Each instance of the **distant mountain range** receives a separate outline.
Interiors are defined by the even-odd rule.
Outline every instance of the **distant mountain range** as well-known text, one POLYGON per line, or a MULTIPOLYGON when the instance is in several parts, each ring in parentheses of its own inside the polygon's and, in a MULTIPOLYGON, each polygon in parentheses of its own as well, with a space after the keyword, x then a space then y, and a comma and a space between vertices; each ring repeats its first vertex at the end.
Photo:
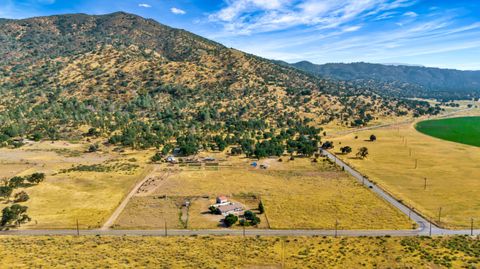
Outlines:
POLYGON ((360 63, 331 63, 319 65, 306 61, 302 61, 289 65, 311 74, 324 78, 351 81, 374 90, 400 97, 414 97, 448 99, 467 99, 480 97, 480 71, 464 71, 449 69, 430 68, 421 66, 376 64, 359 62, 360 63))

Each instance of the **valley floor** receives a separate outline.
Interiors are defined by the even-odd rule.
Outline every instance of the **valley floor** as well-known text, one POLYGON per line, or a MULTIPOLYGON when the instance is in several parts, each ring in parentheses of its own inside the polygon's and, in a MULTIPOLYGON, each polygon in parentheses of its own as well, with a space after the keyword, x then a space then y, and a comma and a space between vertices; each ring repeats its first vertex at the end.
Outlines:
MULTIPOLYGON (((437 139, 423 134, 414 129, 414 124, 406 124, 394 125, 378 129, 355 132, 332 139, 337 147, 331 152, 336 152, 341 159, 367 176, 374 182, 391 193, 404 203, 425 215, 432 221, 444 227, 453 228, 469 228, 472 220, 477 224, 480 219, 480 184, 478 160, 480 159, 480 148, 437 139), (367 147, 369 151, 368 157, 363 160, 356 158, 355 154, 360 147, 367 147), (351 146, 354 153, 347 155, 338 154, 339 148, 345 146, 351 146), (371 134, 377 136, 377 141, 373 142, 368 141, 371 134)), ((465 115, 477 115, 478 111, 467 111, 465 115)))

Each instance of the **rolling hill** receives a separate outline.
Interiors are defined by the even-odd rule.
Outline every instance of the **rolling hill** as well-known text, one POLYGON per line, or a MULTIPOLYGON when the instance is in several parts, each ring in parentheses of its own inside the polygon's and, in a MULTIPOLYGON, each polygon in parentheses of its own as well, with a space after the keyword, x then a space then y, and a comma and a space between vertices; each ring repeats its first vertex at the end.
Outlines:
POLYGON ((371 89, 343 81, 318 78, 305 72, 227 47, 183 30, 171 28, 152 20, 121 12, 98 16, 75 14, 15 20, 0 20, 0 132, 0 142, 7 145, 14 137, 28 137, 32 139, 81 139, 86 136, 107 137, 110 143, 140 148, 192 141, 198 147, 208 147, 216 135, 232 144, 239 143, 240 139, 263 140, 278 132, 290 129, 291 137, 309 128, 317 128, 336 119, 346 126, 364 125, 374 118, 404 115, 421 115, 438 111, 425 103, 382 95, 371 89))
POLYGON ((417 97, 423 98, 454 99, 463 99, 480 98, 480 71, 464 71, 449 69, 430 68, 418 66, 373 64, 360 62, 347 64, 341 63, 331 63, 322 65, 318 65, 305 61, 292 64, 292 66, 309 73, 322 77, 333 79, 352 81, 359 85, 377 90, 381 94, 386 94, 401 97, 406 97, 410 98, 417 97))

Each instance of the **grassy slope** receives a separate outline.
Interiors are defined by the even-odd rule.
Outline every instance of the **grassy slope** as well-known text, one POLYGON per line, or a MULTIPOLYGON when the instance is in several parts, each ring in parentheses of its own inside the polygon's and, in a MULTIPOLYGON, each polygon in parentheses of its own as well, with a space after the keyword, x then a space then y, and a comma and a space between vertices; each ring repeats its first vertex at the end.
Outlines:
POLYGON ((480 240, 464 237, 438 238, 425 238, 421 237, 407 238, 364 237, 358 238, 256 237, 168 237, 66 237, 0 237, 0 266, 6 268, 60 267, 65 268, 121 268, 125 267, 142 268, 261 268, 323 268, 437 268, 445 267, 466 268, 473 268, 480 263, 480 240))
POLYGON ((428 135, 450 141, 476 146, 480 146, 480 117, 462 117, 460 118, 454 118, 435 120, 431 120, 420 122, 416 125, 416 129, 421 132, 428 135))
POLYGON ((416 131, 413 125, 403 125, 399 127, 393 127, 359 132, 333 139, 336 145, 336 150, 342 146, 352 146, 353 154, 346 156, 339 156, 391 192, 397 197, 434 220, 438 219, 439 208, 442 207, 442 213, 441 224, 450 227, 469 227, 471 218, 480 219, 480 183, 478 179, 480 148, 439 140, 423 134, 416 131), (370 154, 364 161, 353 157, 359 148, 364 146, 368 147, 370 154), (379 139, 375 142, 369 142, 365 141, 373 133, 379 139), (427 178, 427 189, 424 191, 424 178, 427 178), (418 167, 415 169, 415 160, 417 160, 418 167))

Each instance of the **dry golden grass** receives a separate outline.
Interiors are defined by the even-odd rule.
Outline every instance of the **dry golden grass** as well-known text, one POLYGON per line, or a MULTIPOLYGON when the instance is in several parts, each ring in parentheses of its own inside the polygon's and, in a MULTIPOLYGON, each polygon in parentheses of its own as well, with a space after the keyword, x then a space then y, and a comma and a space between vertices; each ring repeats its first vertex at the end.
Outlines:
POLYGON ((151 197, 132 197, 132 198, 125 209, 116 221, 114 227, 120 229, 127 229, 132 228, 141 229, 164 228, 166 223, 168 229, 173 229, 184 228, 180 225, 179 216, 180 211, 178 207, 172 199, 162 199, 149 196, 151 197))
POLYGON ((480 189, 479 172, 480 148, 441 140, 417 132, 412 124, 354 133, 334 139, 337 151, 341 146, 349 146, 353 147, 353 153, 348 156, 339 156, 378 183, 397 197, 434 220, 438 220, 438 215, 441 207, 441 224, 450 227, 469 227, 471 218, 480 219, 480 189), (362 145, 368 147, 370 154, 364 161, 352 157, 362 145), (371 134, 375 134, 378 140, 374 142, 365 141, 371 134), (424 178, 427 178, 427 189, 424 191, 424 178), (415 169, 416 159, 419 164, 415 169))
MULTIPOLYGON (((33 220, 22 227, 31 229, 54 228, 74 228, 78 219, 81 228, 91 228, 100 227, 113 211, 136 181, 144 177, 151 170, 145 163, 148 153, 131 153, 119 154, 110 152, 98 153, 84 153, 87 145, 81 144, 72 144, 65 142, 41 142, 17 149, 1 149, 0 161, 7 163, 10 168, 13 164, 24 165, 28 163, 29 167, 18 174, 26 175, 36 172, 46 172, 46 180, 38 185, 24 189, 30 195, 30 200, 23 204, 29 207, 28 214, 33 220), (83 172, 77 171, 65 173, 61 173, 61 169, 69 169, 80 164, 87 165, 97 164, 106 165, 123 164, 139 164, 138 168, 128 171, 94 172, 83 172), (139 159, 134 163, 132 158, 139 159)), ((1 204, 1 208, 7 204, 1 204)))
POLYGON ((0 268, 35 268, 46 267, 75 268, 255 268, 430 268, 452 267, 457 268, 475 268, 480 262, 478 254, 480 241, 469 237, 431 238, 416 237, 410 238, 363 237, 359 238, 280 237, 167 237, 94 237, 88 236, 74 237, 70 236, 58 237, 13 237, 5 236, 0 238, 0 268))
MULTIPOLYGON (((291 162, 287 161, 267 160, 261 162, 270 164, 269 170, 252 169, 247 166, 232 168, 219 168, 215 170, 196 169, 186 168, 168 177, 153 194, 157 196, 178 197, 208 197, 212 199, 218 195, 226 195, 237 201, 242 202, 240 198, 253 197, 261 198, 265 205, 269 228, 305 228, 332 229, 337 218, 341 228, 348 229, 412 229, 412 223, 403 215, 345 174, 328 164, 321 161, 317 164, 313 164, 307 159, 297 159, 291 162)), ((202 203, 194 201, 190 210, 190 217, 189 228, 210 228, 218 226, 218 220, 213 218, 209 224, 203 222, 210 220, 201 213, 208 210, 208 203, 202 203)), ((251 208, 256 208, 255 202, 251 202, 251 208)))

